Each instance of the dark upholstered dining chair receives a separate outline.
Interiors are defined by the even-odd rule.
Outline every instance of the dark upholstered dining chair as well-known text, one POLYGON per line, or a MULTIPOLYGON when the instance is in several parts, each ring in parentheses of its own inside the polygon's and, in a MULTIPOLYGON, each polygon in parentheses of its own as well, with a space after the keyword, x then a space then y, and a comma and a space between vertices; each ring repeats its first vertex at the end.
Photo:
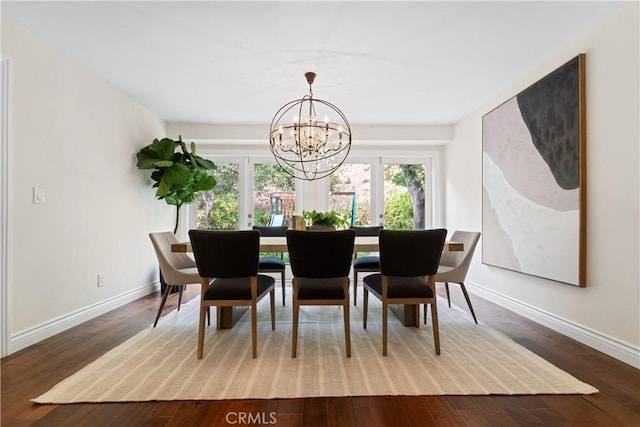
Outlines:
MULTIPOLYGON (((259 257, 259 272, 264 273, 281 273, 282 302, 283 306, 285 305, 285 279, 286 265, 284 259, 284 254, 280 252, 280 257, 259 257)), ((261 237, 285 237, 285 234, 288 229, 288 226, 253 226, 253 229, 260 231, 261 237)))
POLYGON ((172 231, 163 232, 149 233, 150 238, 159 264, 161 274, 166 286, 165 287, 153 327, 156 327, 169 294, 174 287, 179 287, 178 308, 178 312, 181 305, 184 287, 189 284, 199 284, 201 280, 197 270, 195 261, 186 254, 172 252, 172 244, 179 242, 172 231))
POLYGON ((271 329, 275 330, 275 279, 266 275, 258 274, 259 244, 260 232, 256 230, 231 231, 190 230, 189 235, 202 286, 198 335, 197 359, 201 359, 203 355, 205 323, 205 316, 210 306, 216 306, 216 326, 220 330, 221 314, 220 307, 250 306, 252 335, 252 357, 257 358, 257 303, 268 294, 270 295, 271 317, 271 329))
POLYGON ((297 347, 299 308, 302 305, 342 305, 343 309, 346 352, 346 357, 351 357, 351 351, 349 317, 349 275, 356 231, 351 230, 329 231, 309 231, 289 230, 286 234, 290 260, 293 276, 293 321, 292 344, 292 358, 297 356, 297 347))
MULTIPOLYGON (((371 255, 358 258, 358 253, 354 251, 353 268, 354 277, 353 286, 353 304, 357 306, 357 295, 358 273, 365 272, 380 272, 380 258, 376 255, 371 255)), ((356 232, 356 236, 378 236, 379 231, 383 229, 383 226, 354 226, 350 228, 356 232)))
POLYGON ((415 306, 416 328, 420 325, 419 309, 421 304, 431 304, 431 310, 435 352, 439 355, 440 349, 436 299, 434 275, 436 274, 447 232, 444 228, 433 230, 381 230, 379 234, 381 273, 367 276, 363 279, 364 285, 363 323, 365 330, 367 323, 368 297, 370 292, 382 301, 383 356, 387 356, 387 334, 388 308, 389 304, 407 304, 415 306))

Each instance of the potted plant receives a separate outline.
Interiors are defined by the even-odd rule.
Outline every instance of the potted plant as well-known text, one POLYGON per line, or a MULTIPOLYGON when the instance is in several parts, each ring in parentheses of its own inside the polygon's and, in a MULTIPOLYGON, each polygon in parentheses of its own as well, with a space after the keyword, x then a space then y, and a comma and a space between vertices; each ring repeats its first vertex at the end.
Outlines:
POLYGON ((183 204, 189 204, 195 201, 199 192, 213 189, 216 184, 216 180, 210 173, 215 167, 214 163, 197 155, 195 144, 191 142, 189 151, 179 135, 178 142, 169 138, 154 139, 153 143, 141 149, 137 154, 137 168, 144 170, 153 170, 150 177, 154 182, 152 187, 156 189, 156 198, 176 207, 176 217, 174 230, 175 234, 178 229, 180 209, 183 204))
POLYGON ((311 229, 319 230, 324 229, 344 229, 348 228, 350 224, 346 216, 340 214, 333 210, 326 212, 319 212, 314 210, 312 211, 303 211, 302 216, 305 221, 310 228, 311 229))

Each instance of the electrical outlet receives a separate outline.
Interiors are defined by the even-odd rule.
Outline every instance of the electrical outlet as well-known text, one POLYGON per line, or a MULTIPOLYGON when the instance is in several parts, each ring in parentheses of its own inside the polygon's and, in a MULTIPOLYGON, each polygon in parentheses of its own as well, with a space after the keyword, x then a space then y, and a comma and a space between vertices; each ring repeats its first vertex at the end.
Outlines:
POLYGON ((103 273, 99 273, 98 275, 97 282, 97 286, 100 287, 104 287, 105 283, 105 274, 103 273))

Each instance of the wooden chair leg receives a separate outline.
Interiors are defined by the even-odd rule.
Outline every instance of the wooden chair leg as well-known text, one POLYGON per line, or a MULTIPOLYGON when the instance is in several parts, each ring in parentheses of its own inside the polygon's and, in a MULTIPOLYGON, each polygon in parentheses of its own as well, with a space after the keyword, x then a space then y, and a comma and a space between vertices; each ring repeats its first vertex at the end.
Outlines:
POLYGON ((296 296, 294 294, 293 303, 293 314, 292 337, 292 358, 296 358, 297 352, 297 347, 298 327, 299 307, 296 296))
POLYGON ((200 310, 199 323, 198 333, 197 354, 197 359, 202 359, 203 355, 204 337, 206 309, 209 307, 206 307, 201 304, 200 310))
POLYGON ((347 295, 343 305, 344 326, 345 334, 346 354, 347 358, 351 358, 351 353, 350 330, 350 323, 349 296, 347 295))
POLYGON ((439 331, 437 311, 437 305, 434 297, 434 302, 431 304, 432 324, 434 340, 435 349, 436 355, 440 355, 440 350, 439 331))
POLYGON ((174 285, 166 285, 165 288, 164 292, 162 296, 161 302, 153 327, 155 328, 158 322, 162 312, 164 306, 171 289, 174 285))
POLYGON ((415 315, 416 323, 415 327, 418 328, 420 327, 419 317, 420 311, 420 304, 415 304, 414 307, 415 311, 415 315))
POLYGON ((478 324, 476 316, 470 300, 470 298, 463 282, 459 283, 459 284, 466 300, 468 306, 473 318, 475 323, 478 324))

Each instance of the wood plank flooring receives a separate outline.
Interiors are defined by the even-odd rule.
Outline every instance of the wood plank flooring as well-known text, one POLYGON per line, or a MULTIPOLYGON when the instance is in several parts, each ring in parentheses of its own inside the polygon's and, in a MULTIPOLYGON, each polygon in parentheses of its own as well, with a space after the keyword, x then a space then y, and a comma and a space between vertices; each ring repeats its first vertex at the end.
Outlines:
MULTIPOLYGON (((471 296, 478 318, 559 367, 599 389, 599 393, 592 395, 471 396, 366 397, 222 401, 193 401, 52 405, 34 405, 30 400, 146 327, 153 322, 160 297, 157 293, 138 300, 5 358, 1 362, 1 426, 227 426, 233 425, 320 426, 493 426, 640 426, 640 371, 634 368, 480 298, 471 296)), ((175 309, 178 297, 176 293, 168 299, 165 313, 175 309)), ((191 286, 185 294, 185 300, 196 297, 197 287, 191 286)))

